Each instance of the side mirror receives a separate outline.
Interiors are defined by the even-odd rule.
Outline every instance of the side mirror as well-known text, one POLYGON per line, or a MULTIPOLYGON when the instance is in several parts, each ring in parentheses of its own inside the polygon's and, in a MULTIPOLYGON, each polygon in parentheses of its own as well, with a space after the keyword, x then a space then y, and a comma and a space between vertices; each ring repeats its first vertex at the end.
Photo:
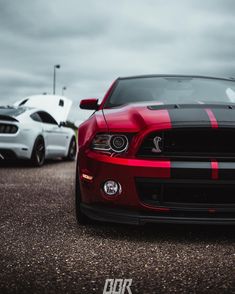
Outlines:
POLYGON ((63 127, 67 125, 66 124, 65 122, 60 122, 59 125, 59 127, 63 127))
POLYGON ((81 100, 80 104, 80 108, 82 109, 93 110, 97 110, 98 108, 98 99, 94 98, 89 98, 91 99, 85 99, 81 100))

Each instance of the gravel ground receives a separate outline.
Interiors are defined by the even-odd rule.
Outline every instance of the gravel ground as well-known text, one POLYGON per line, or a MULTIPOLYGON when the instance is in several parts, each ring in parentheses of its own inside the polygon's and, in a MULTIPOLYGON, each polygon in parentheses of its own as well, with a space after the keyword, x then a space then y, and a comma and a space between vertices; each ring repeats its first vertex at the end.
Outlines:
POLYGON ((235 238, 234 227, 224 227, 168 225, 150 225, 141 227, 107 224, 90 225, 86 227, 77 225, 74 212, 74 187, 75 163, 49 162, 39 169, 18 165, 0 167, 0 293, 102 293, 106 278, 133 278, 132 293, 235 293, 235 238))

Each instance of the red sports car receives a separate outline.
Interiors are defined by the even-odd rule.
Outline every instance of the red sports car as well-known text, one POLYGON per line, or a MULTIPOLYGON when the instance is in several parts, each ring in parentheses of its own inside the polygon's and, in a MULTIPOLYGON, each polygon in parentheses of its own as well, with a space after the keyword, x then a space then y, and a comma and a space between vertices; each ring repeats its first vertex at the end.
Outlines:
POLYGON ((220 78, 196 76, 158 75, 117 78, 99 106, 98 99, 86 99, 81 101, 80 105, 81 109, 91 109, 95 112, 78 129, 78 141, 79 149, 77 161, 76 199, 76 209, 78 222, 83 223, 92 220, 107 221, 120 223, 139 224, 150 222, 228 224, 235 224, 235 80, 231 78, 220 78))

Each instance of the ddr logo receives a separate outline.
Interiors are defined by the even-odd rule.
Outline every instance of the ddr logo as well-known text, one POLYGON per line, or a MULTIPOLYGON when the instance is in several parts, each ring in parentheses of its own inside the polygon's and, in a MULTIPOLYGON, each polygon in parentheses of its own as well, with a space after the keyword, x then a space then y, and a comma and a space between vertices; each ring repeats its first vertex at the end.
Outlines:
POLYGON ((132 294, 132 292, 130 288, 132 283, 132 279, 106 279, 104 288, 103 293, 104 294, 132 294))

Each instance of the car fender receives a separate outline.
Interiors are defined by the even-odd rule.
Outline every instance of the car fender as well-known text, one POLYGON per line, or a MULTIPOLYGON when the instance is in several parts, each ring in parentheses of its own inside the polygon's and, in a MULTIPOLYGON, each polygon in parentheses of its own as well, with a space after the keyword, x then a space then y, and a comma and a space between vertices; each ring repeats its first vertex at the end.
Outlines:
POLYGON ((70 144, 70 143, 73 137, 74 137, 76 141, 76 134, 74 130, 72 128, 64 127, 64 129, 65 129, 67 133, 68 139, 66 142, 67 144, 66 149, 66 153, 67 155, 69 150, 70 144))

